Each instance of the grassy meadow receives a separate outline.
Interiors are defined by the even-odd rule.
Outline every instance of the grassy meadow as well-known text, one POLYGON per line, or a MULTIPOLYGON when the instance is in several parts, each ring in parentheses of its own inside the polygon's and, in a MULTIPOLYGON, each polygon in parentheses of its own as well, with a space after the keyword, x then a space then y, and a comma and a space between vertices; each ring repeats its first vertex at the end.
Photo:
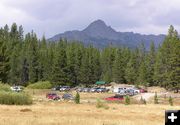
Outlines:
MULTIPOLYGON (((33 96, 34 104, 26 106, 22 106, 10 105, 12 106, 4 105, 0 105, 0 121, 1 125, 164 125, 164 116, 165 110, 174 109, 180 109, 180 105, 171 106, 167 104, 156 104, 158 105, 152 104, 143 105, 137 104, 125 105, 121 103, 108 103, 101 101, 109 108, 97 108, 96 105, 97 98, 103 99, 103 98, 114 95, 107 93, 80 93, 81 97, 81 104, 76 104, 72 101, 68 102, 64 101, 50 101, 45 98, 45 94, 50 90, 32 90, 24 90, 33 96)), ((59 96, 63 93, 58 92, 59 96)))

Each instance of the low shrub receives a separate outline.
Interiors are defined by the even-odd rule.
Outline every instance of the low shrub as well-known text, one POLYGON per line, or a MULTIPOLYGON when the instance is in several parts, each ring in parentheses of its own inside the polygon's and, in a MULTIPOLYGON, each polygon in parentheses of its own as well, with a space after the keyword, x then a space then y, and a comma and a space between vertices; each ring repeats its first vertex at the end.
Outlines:
POLYGON ((173 99, 170 95, 168 102, 169 100, 169 103, 172 107, 173 105, 173 99))
POLYGON ((75 100, 74 100, 76 104, 80 104, 80 96, 78 92, 77 91, 75 98, 75 100))
POLYGON ((0 91, 11 91, 10 86, 7 84, 1 83, 0 81, 0 91))
POLYGON ((34 89, 48 89, 52 88, 52 84, 48 81, 40 81, 35 83, 34 83, 27 86, 27 88, 34 89))
POLYGON ((157 93, 157 91, 154 96, 154 104, 159 104, 157 93))
POLYGON ((146 106, 147 103, 145 99, 143 100, 143 104, 145 104, 146 106))
POLYGON ((125 98, 125 105, 129 105, 130 103, 130 97, 126 95, 125 98))
POLYGON ((22 93, 10 92, 4 91, 0 91, 0 104, 15 105, 27 105, 32 104, 32 98, 28 95, 24 93, 20 92, 22 93))

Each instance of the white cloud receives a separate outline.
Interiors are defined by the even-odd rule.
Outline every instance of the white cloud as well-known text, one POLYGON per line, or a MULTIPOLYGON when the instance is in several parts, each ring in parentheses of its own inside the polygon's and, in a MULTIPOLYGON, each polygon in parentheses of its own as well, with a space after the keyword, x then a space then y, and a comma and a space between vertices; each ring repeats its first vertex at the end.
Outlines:
POLYGON ((80 29, 81 30, 87 26, 88 24, 97 19, 101 19, 105 21, 109 25, 119 31, 128 31, 139 32, 145 34, 157 34, 166 33, 167 29, 170 24, 174 25, 178 31, 180 27, 179 18, 178 16, 180 12, 180 1, 178 0, 125 0, 90 0, 17 0, 19 1, 11 0, 0 0, 0 26, 4 26, 6 24, 11 24, 15 22, 20 25, 22 24, 24 26, 25 32, 31 31, 33 29, 41 37, 43 33, 48 37, 52 36, 58 33, 68 30, 80 29))

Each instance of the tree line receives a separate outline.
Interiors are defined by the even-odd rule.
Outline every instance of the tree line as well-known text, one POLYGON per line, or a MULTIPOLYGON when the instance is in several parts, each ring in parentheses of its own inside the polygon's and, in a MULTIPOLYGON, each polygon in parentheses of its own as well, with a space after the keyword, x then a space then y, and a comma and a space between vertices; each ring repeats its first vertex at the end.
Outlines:
POLYGON ((4 83, 25 85, 39 81, 51 81, 55 85, 68 85, 75 86, 80 84, 89 85, 93 84, 99 80, 103 80, 107 82, 112 82, 132 84, 150 86, 161 86, 170 89, 178 90, 180 87, 180 40, 176 31, 173 26, 170 26, 168 33, 163 43, 157 49, 152 41, 149 51, 146 49, 143 43, 136 48, 132 49, 125 47, 115 47, 111 46, 101 49, 96 48, 91 45, 86 46, 79 42, 74 41, 68 42, 66 40, 62 39, 56 42, 48 42, 44 35, 42 39, 38 39, 36 35, 33 31, 24 35, 22 26, 17 26, 15 22, 10 28, 6 25, 0 29, 0 80, 4 83))

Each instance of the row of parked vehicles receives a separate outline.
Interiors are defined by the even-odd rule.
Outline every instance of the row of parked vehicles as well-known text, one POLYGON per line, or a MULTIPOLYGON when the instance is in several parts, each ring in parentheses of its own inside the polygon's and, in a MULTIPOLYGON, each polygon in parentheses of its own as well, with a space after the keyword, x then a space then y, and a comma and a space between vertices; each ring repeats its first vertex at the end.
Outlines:
POLYGON ((88 88, 78 87, 72 88, 69 86, 55 86, 57 87, 53 87, 52 90, 57 91, 67 91, 74 90, 80 92, 97 92, 98 93, 107 92, 110 90, 105 88, 99 87, 88 88))
POLYGON ((52 90, 57 91, 67 91, 71 90, 70 86, 56 86, 52 88, 52 90))
POLYGON ((108 89, 99 87, 96 87, 92 88, 78 88, 77 91, 80 92, 95 92, 99 93, 108 92, 110 90, 108 89))
POLYGON ((114 93, 118 94, 119 95, 128 95, 132 96, 140 93, 144 93, 148 91, 144 89, 138 89, 133 87, 129 88, 123 87, 121 88, 116 88, 114 89, 114 93))

